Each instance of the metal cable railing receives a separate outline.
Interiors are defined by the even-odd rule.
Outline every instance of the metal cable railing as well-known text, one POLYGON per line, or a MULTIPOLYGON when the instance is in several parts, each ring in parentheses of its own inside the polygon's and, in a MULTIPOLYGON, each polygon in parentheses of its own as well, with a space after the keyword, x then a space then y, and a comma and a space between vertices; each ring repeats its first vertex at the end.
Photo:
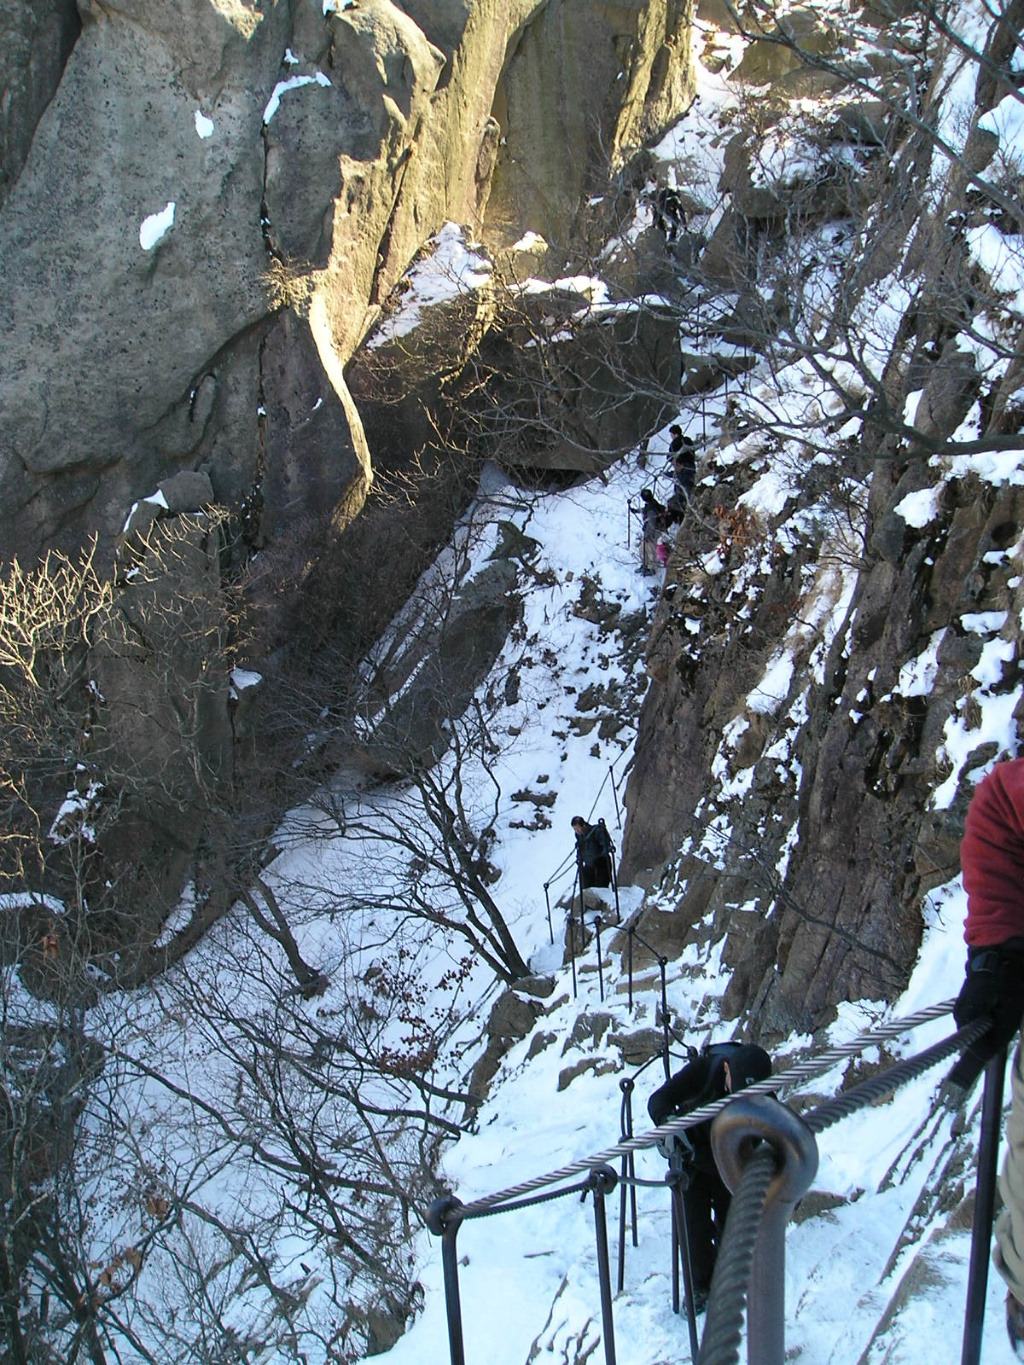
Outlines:
MULTIPOLYGON (((783 1232, 795 1202, 810 1184, 818 1161, 813 1135, 891 1094, 900 1087, 976 1041, 990 1027, 987 1020, 977 1020, 914 1057, 903 1060, 802 1116, 797 1122, 807 1129, 806 1137, 796 1134, 796 1144, 808 1162, 813 1148, 813 1169, 805 1172, 806 1183, 790 1201, 779 1224, 770 1250, 762 1248, 762 1259, 773 1285, 759 1283, 754 1259, 765 1224, 765 1203, 770 1179, 777 1175, 786 1154, 761 1133, 749 1133, 745 1136, 762 1140, 739 1178, 734 1206, 737 1210, 735 1230, 731 1208, 713 1283, 704 1338, 699 1357, 699 1365, 737 1365, 747 1296, 734 1293, 733 1285, 755 1283, 762 1319, 775 1309, 773 1322, 759 1324, 756 1344, 750 1360, 781 1361, 783 1287, 774 1267, 784 1261, 783 1232), (752 1239, 746 1230, 752 1219, 757 1233, 752 1239), (719 1277, 730 1287, 719 1292, 719 1277)), ((744 1091, 739 1101, 745 1100, 750 1091, 744 1091)))
MULTIPOLYGON (((574 1177, 624 1155, 654 1147, 660 1139, 676 1135, 717 1115, 732 1099, 728 1097, 703 1106, 682 1117, 674 1119, 595 1154, 462 1206, 459 1215, 464 1220, 478 1216, 493 1206, 574 1177)), ((839 1062, 870 1047, 899 1037, 913 1029, 950 1013, 954 1000, 948 1000, 900 1019, 865 1030, 848 1043, 834 1046, 747 1088, 745 1094, 768 1093, 796 1085, 825 1073, 839 1062)))
MULTIPOLYGON (((784 1358, 784 1233, 792 1210, 809 1187, 817 1167, 816 1134, 887 1095, 980 1038, 990 1024, 981 1019, 800 1117, 776 1099, 779 1091, 825 1073, 842 1060, 948 1014, 954 1002, 950 1000, 864 1031, 848 1043, 834 1046, 736 1094, 701 1107, 637 1136, 631 1136, 630 1083, 623 1083, 623 1140, 606 1150, 466 1204, 449 1195, 432 1205, 427 1225, 442 1241, 452 1365, 465 1365, 455 1243, 460 1227, 468 1221, 581 1193, 593 1196, 606 1365, 616 1365, 605 1199, 621 1181, 618 1288, 622 1290, 627 1186, 634 1191, 633 1228, 636 1245, 635 1188, 656 1183, 637 1179, 632 1163, 633 1154, 715 1118, 712 1135, 716 1161, 734 1195, 712 1283, 703 1344, 698 1346, 687 1252, 683 1253, 692 1359, 702 1365, 736 1365, 746 1316, 749 1365, 782 1365, 784 1358), (566 1186, 564 1182, 585 1173, 586 1180, 566 1186), (621 1175, 609 1164, 621 1157, 621 1175)), ((679 1169, 669 1160, 674 1220, 682 1223, 680 1240, 685 1247, 685 1217, 681 1210, 679 1169)), ((984 1298, 984 1270, 978 1271, 973 1257, 968 1299, 968 1324, 976 1303, 984 1298)), ((975 1354, 968 1353, 966 1328, 963 1365, 976 1365, 981 1341, 978 1327, 975 1354)), ((994 1107, 986 1088, 986 1112, 998 1130, 998 1103, 994 1107)), ((979 1190, 979 1201, 987 1204, 990 1233, 992 1199, 979 1190)), ((674 1243, 673 1276, 677 1270, 674 1243)))

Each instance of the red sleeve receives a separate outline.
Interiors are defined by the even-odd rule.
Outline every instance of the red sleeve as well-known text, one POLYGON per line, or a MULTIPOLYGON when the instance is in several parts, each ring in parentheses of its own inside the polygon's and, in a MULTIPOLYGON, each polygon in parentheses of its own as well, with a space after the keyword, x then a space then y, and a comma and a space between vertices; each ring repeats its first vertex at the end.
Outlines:
POLYGON ((978 786, 969 806, 961 849, 962 876, 968 899, 968 910, 964 936, 970 947, 990 946, 1024 934, 1024 762, 1024 758, 999 763, 978 786))

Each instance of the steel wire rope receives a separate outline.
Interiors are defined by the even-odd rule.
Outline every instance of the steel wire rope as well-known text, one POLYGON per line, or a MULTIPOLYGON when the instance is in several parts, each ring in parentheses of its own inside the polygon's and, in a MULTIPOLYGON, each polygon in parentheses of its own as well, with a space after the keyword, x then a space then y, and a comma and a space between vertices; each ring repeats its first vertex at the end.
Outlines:
MULTIPOLYGON (((597 1166, 611 1163, 618 1157, 652 1147, 662 1138, 673 1136, 714 1116, 732 1100, 730 1095, 632 1138, 624 1140, 601 1152, 460 1206, 456 1215, 463 1221, 483 1215, 495 1207, 520 1198, 546 1186, 568 1180, 597 1166)), ((907 1016, 865 1030, 847 1043, 834 1046, 783 1071, 745 1088, 746 1095, 773 1092, 784 1086, 793 1086, 827 1071, 838 1062, 879 1043, 894 1039, 913 1029, 950 1013, 955 1001, 950 999, 907 1016)))
MULTIPOLYGON (((553 1201, 568 1195, 578 1193, 587 1194, 591 1188, 589 1176, 587 1181, 519 1200, 512 1203, 496 1205, 474 1216, 482 1217, 491 1216, 508 1211, 527 1208, 553 1201)), ((454 1216, 463 1218, 462 1208, 454 1210, 454 1216)), ((656 1183, 663 1188, 663 1182, 651 1182, 656 1183)))
POLYGON ((704 1335, 699 1354, 699 1365, 734 1365, 738 1358, 752 1264, 766 1202, 768 1189, 776 1169, 775 1153, 766 1143, 755 1149, 745 1167, 738 1187, 733 1196, 711 1287, 704 1335))
POLYGON ((990 1027, 989 1019, 976 1019, 954 1034, 913 1057, 894 1064, 883 1072, 857 1085, 847 1092, 803 1115, 803 1119, 816 1134, 891 1093, 902 1085, 924 1073, 945 1058, 977 1041, 990 1027))

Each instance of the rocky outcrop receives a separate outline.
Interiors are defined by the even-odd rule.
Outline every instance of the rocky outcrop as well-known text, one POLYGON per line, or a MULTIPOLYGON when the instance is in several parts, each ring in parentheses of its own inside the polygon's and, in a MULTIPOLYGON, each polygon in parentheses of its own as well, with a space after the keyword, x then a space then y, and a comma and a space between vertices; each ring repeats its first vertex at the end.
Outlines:
POLYGON ((584 194, 602 188, 609 161, 614 169, 672 122, 687 105, 694 91, 690 52, 693 0, 653 0, 649 3, 592 3, 588 0, 550 0, 511 45, 497 94, 494 111, 500 130, 501 150, 495 175, 493 222, 503 228, 508 243, 532 228, 562 247, 584 194), (550 129, 564 129, 563 137, 552 139, 550 129))
MULTIPOLYGON (((231 617, 221 586, 222 516, 201 509, 209 500, 209 483, 200 475, 182 474, 164 484, 157 493, 134 508, 119 554, 118 575, 109 611, 99 618, 91 643, 88 670, 94 703, 84 760, 96 783, 96 854, 91 902, 97 925, 106 922, 106 933, 95 933, 97 950, 117 946, 126 968, 133 952, 152 943, 190 874, 201 897, 197 850, 227 868, 222 845, 233 800, 233 740, 228 662, 231 617), (144 876, 145 891, 134 882, 144 876)), ((219 909, 231 902, 233 882, 225 875, 215 890, 219 909)))
POLYGON ((482 340, 476 366, 491 379, 476 431, 493 457, 512 469, 600 472, 637 445, 638 434, 656 430, 675 412, 674 399, 680 388, 681 364, 677 316, 670 307, 603 304, 580 294, 576 288, 539 287, 529 299, 518 301, 512 316, 482 340))
POLYGON ((372 456, 344 369, 416 251, 448 219, 484 234, 494 174, 501 187, 504 225, 515 202, 530 221, 563 238, 586 185, 676 114, 689 87, 688 8, 665 0, 595 7, 580 0, 422 0, 216 5, 197 0, 124 0, 81 4, 82 29, 57 80, 79 23, 68 4, 19 1, 5 11, 5 121, 7 193, 0 215, 0 323, 5 337, 0 383, 0 557, 76 541, 92 529, 112 545, 127 506, 175 471, 204 471, 220 504, 244 511, 243 528, 255 544, 310 519, 339 529, 358 511, 372 478, 372 456))

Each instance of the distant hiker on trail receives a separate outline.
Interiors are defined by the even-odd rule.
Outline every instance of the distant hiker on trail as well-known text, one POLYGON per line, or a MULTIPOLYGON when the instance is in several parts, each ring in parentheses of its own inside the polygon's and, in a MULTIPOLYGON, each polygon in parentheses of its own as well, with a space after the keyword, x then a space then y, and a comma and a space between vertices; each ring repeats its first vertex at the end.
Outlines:
POLYGON ((654 208, 654 219, 656 227, 662 232, 668 244, 675 242, 681 229, 685 229, 686 219, 682 198, 674 187, 666 186, 659 189, 655 197, 654 208))
MULTIPOLYGON (((671 1168, 680 1170, 686 1178, 681 1190, 694 1295, 694 1312, 705 1308, 731 1197, 718 1171, 711 1148, 710 1135, 711 1119, 660 1142, 658 1147, 669 1159, 671 1168)), ((769 1076, 773 1067, 768 1053, 754 1044, 724 1043, 707 1046, 648 1099, 648 1112, 655 1126, 683 1115, 769 1076)))
POLYGON ((680 426, 674 425, 669 428, 673 436, 668 449, 673 461, 674 491, 667 505, 666 512, 671 521, 682 521, 689 503, 696 476, 696 448, 692 439, 684 434, 680 426))
POLYGON ((667 524, 666 519, 666 506, 657 500, 650 488, 643 488, 640 495, 642 503, 642 563, 644 572, 652 571, 655 560, 658 537, 667 524))
POLYGON ((576 839, 576 856, 579 882, 582 904, 592 908, 596 905, 603 905, 600 898, 586 895, 593 888, 606 888, 611 886, 613 873, 612 859, 614 848, 603 819, 599 819, 596 825, 589 824, 581 815, 572 817, 571 825, 576 839))
MULTIPOLYGON (((1024 1013, 1024 762, 1023 758, 998 763, 976 788, 969 806, 961 849, 962 876, 969 903, 964 933, 968 948, 966 977, 953 1011, 959 1028, 980 1017, 992 1020, 991 1030, 968 1050, 954 1072, 964 1063, 974 1073, 1014 1038, 1024 1013)), ((1011 1070, 1011 1108, 1006 1131, 1007 1150, 999 1187, 1005 1205, 995 1224, 994 1264, 1007 1284, 1006 1315, 1008 1337, 1017 1356, 1024 1360, 1024 1062, 1019 1039, 1011 1070)))

